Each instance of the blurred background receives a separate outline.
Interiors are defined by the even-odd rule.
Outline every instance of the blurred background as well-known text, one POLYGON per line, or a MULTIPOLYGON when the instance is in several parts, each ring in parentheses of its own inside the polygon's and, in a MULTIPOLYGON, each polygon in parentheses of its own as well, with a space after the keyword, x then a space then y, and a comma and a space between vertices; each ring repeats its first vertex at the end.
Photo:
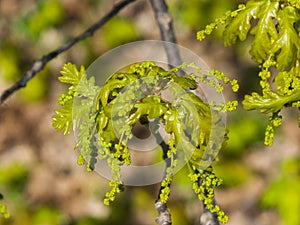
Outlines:
MULTIPOLYGON (((141 0, 130 5, 91 37, 79 43, 70 50, 51 61, 39 75, 29 82, 26 88, 21 90, 0 107, 0 191, 4 196, 4 201, 13 217, 8 220, 0 219, 0 225, 89 225, 104 224, 152 225, 157 214, 154 205, 158 190, 158 185, 142 187, 127 187, 111 207, 104 206, 102 202, 104 194, 109 188, 106 180, 95 173, 87 173, 85 168, 77 165, 77 153, 73 150, 75 141, 73 135, 64 136, 53 129, 51 118, 58 105, 57 98, 67 88, 56 80, 64 63, 70 62, 87 67, 99 56, 110 49, 128 42, 139 40, 160 39, 159 31, 148 1, 141 0)), ((224 184, 216 191, 217 200, 230 219, 229 225, 300 225, 300 130, 297 123, 297 111, 284 110, 284 122, 278 131, 273 147, 263 146, 264 130, 268 121, 267 116, 256 112, 245 112, 240 107, 237 111, 228 115, 229 140, 227 145, 220 155, 220 160, 215 166, 217 175, 224 180, 224 184)), ((1 92, 17 81, 32 64, 34 60, 53 50, 84 30, 111 9, 115 1, 103 0, 0 0, 0 88, 1 92)), ((241 102, 244 94, 259 90, 258 86, 257 67, 248 56, 249 43, 238 44, 234 47, 224 48, 221 40, 222 30, 218 30, 204 42, 197 42, 196 32, 230 9, 234 9, 239 2, 230 0, 168 0, 170 11, 173 16, 178 43, 183 46, 192 50, 204 59, 210 67, 224 71, 230 78, 236 78, 240 81, 241 87, 237 95, 225 92, 225 99, 230 100, 237 97, 241 102)), ((175 176, 169 206, 171 210, 174 225, 191 224, 198 224, 202 206, 193 193, 184 169, 175 176)))

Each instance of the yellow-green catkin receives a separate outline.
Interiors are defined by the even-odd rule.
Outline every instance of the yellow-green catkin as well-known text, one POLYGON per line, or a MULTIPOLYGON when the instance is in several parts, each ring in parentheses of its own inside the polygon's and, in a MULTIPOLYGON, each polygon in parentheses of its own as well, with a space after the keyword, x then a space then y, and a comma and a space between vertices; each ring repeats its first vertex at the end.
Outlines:
POLYGON ((198 170, 191 169, 189 176, 193 184, 192 187, 199 200, 203 201, 203 202, 206 207, 211 213, 215 213, 218 215, 218 219, 220 222, 225 224, 229 221, 229 217, 222 211, 219 205, 215 204, 214 200, 214 188, 219 186, 222 184, 222 180, 216 176, 212 170, 212 166, 207 169, 198 171, 198 170))
POLYGON ((224 25, 229 18, 233 18, 237 16, 239 12, 245 9, 247 7, 243 4, 240 4, 238 7, 238 9, 234 11, 227 11, 224 16, 221 17, 216 19, 215 21, 210 24, 207 25, 204 30, 198 31, 197 34, 197 40, 201 41, 205 39, 206 37, 207 36, 211 34, 214 30, 218 28, 219 25, 224 25))
POLYGON ((278 113, 274 113, 273 115, 269 117, 269 124, 267 126, 265 133, 265 137, 264 144, 268 146, 272 146, 274 138, 275 128, 279 127, 281 125, 282 121, 282 116, 278 115, 278 113))
MULTIPOLYGON (((11 215, 10 214, 7 210, 7 209, 6 205, 3 205, 1 199, 0 200, 0 215, 1 215, 6 219, 10 218, 11 215)), ((2 197, 1 193, 0 196, 1 197, 2 197)))

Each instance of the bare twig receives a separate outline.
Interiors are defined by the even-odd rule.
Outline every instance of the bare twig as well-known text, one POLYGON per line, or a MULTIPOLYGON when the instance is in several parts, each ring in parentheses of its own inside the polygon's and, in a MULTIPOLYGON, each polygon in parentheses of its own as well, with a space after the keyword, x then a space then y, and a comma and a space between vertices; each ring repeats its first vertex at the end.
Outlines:
MULTIPOLYGON (((172 17, 170 15, 168 11, 168 7, 165 1, 166 0, 150 0, 151 4, 152 7, 155 14, 156 20, 160 30, 161 36, 163 41, 174 43, 176 43, 176 39, 173 27, 172 17)), ((168 45, 167 43, 164 45, 169 63, 171 67, 175 67, 181 65, 182 63, 178 47, 175 45, 168 45)))
POLYGON ((18 81, 9 88, 3 91, 0 97, 0 106, 10 96, 15 92, 20 89, 26 86, 26 84, 40 72, 44 68, 47 63, 60 54, 64 52, 80 41, 84 39, 93 35, 95 31, 99 29, 122 9, 130 3, 134 2, 136 0, 123 0, 117 4, 112 8, 110 12, 109 12, 98 21, 82 33, 69 41, 55 50, 45 55, 41 58, 35 61, 29 70, 27 70, 24 76, 18 81))
POLYGON ((171 216, 170 212, 165 203, 164 203, 159 200, 157 200, 155 204, 155 208, 156 208, 160 216, 156 217, 156 223, 160 225, 172 225, 171 216))

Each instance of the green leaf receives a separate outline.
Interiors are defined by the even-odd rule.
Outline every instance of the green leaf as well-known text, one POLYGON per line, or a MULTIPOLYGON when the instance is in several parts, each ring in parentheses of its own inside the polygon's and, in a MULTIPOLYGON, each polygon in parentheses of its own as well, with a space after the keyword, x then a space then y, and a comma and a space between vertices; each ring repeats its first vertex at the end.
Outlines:
POLYGON ((260 0, 262 1, 248 1, 246 5, 246 7, 243 11, 239 12, 237 16, 231 20, 227 22, 227 24, 223 34, 224 45, 226 46, 230 46, 236 43, 237 38, 239 38, 243 42, 246 38, 248 33, 251 27, 251 18, 255 18, 261 7, 265 4, 265 0, 260 0))
POLYGON ((130 74, 121 73, 119 74, 114 74, 105 84, 102 88, 98 97, 101 102, 102 106, 106 106, 108 104, 109 98, 112 94, 113 91, 121 89, 130 83, 137 79, 137 77, 130 74))
POLYGON ((257 93, 252 93, 252 95, 245 95, 245 98, 242 103, 245 110, 252 110, 257 109, 261 110, 261 112, 265 113, 269 113, 271 112, 275 113, 279 111, 287 104, 300 100, 300 90, 296 90, 292 95, 288 96, 281 96, 274 92, 270 91, 267 92, 262 96, 257 93))
POLYGON ((85 74, 84 74, 81 79, 81 82, 77 85, 76 90, 76 94, 80 96, 84 96, 84 98, 86 98, 93 99, 93 101, 95 97, 99 92, 101 87, 95 86, 95 78, 93 77, 89 77, 91 78, 87 79, 85 74))
POLYGON ((73 101, 69 101, 66 105, 56 110, 55 109, 55 114, 52 118, 52 126, 58 130, 60 131, 64 129, 64 135, 69 134, 72 126, 72 111, 73 101))
POLYGON ((174 133, 175 137, 175 141, 181 140, 180 139, 181 135, 179 134, 183 133, 181 131, 181 122, 179 119, 178 111, 173 107, 171 107, 164 115, 164 119, 166 124, 165 127, 166 132, 170 133, 174 133))
POLYGON ((300 39, 299 35, 295 29, 295 24, 300 21, 300 16, 299 11, 291 6, 287 6, 280 10, 277 17, 279 26, 279 37, 273 45, 271 52, 278 53, 277 58, 277 68, 281 71, 289 71, 295 64, 298 59, 299 61, 300 45, 300 39))
POLYGON ((112 120, 108 120, 107 124, 103 133, 102 136, 106 142, 112 142, 117 138, 115 132, 113 124, 113 121, 112 120))
POLYGON ((63 75, 58 78, 61 82, 73 85, 78 85, 81 79, 85 73, 85 70, 83 66, 82 65, 79 72, 75 64, 70 63, 68 63, 64 65, 60 73, 63 75))
POLYGON ((255 36, 252 42, 250 53, 252 57, 253 60, 259 63, 261 63, 265 60, 267 59, 267 55, 269 54, 271 49, 272 49, 274 41, 276 41, 278 34, 273 20, 276 16, 277 11, 280 4, 276 1, 267 0, 269 1, 263 1, 265 2, 257 13, 257 18, 259 19, 257 25, 252 29, 251 34, 255 35, 255 36))
POLYGON ((141 116, 146 115, 151 119, 156 118, 157 118, 163 115, 167 110, 166 104, 160 103, 152 103, 146 102, 148 103, 138 103, 134 105, 134 107, 136 110, 130 117, 129 122, 130 120, 130 124, 133 124, 137 122, 141 116))
POLYGON ((97 116, 96 120, 98 124, 98 128, 97 129, 102 132, 102 130, 104 130, 108 123, 109 118, 107 117, 103 111, 100 111, 100 112, 97 116))
POLYGON ((198 88, 198 86, 195 80, 192 79, 186 76, 178 76, 174 77, 174 82, 175 82, 182 88, 185 90, 189 88, 189 89, 194 90, 198 88))

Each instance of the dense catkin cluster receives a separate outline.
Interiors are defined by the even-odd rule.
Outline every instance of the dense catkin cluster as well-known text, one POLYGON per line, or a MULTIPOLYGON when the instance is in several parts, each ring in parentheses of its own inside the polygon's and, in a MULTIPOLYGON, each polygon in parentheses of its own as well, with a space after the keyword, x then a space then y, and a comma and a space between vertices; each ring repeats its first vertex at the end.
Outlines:
POLYGON ((59 104, 62 106, 64 106, 69 102, 73 100, 75 92, 73 91, 75 90, 68 90, 67 94, 62 94, 58 99, 59 104))
POLYGON ((281 125, 282 121, 282 116, 278 115, 278 113, 274 113, 273 115, 269 117, 269 124, 267 126, 265 133, 265 142, 264 140, 265 145, 270 146, 273 144, 275 128, 279 127, 281 125))
POLYGON ((201 200, 206 208, 212 213, 216 213, 218 216, 218 220, 223 223, 227 223, 229 219, 227 215, 221 210, 219 204, 218 206, 214 200, 214 189, 222 184, 222 180, 216 176, 214 172, 213 171, 212 167, 210 167, 204 170, 199 170, 195 168, 197 167, 191 166, 190 167, 190 172, 189 177, 192 183, 192 187, 199 200, 201 200))
POLYGON ((175 138, 172 136, 171 136, 168 142, 169 150, 167 151, 167 155, 166 162, 170 164, 167 168, 165 173, 165 177, 161 184, 160 198, 161 202, 166 203, 167 203, 170 193, 170 186, 173 179, 174 173, 174 171, 177 165, 176 152, 175 138))
POLYGON ((219 103, 211 102, 210 105, 214 110, 216 110, 220 112, 230 112, 236 110, 238 106, 238 101, 236 100, 232 100, 234 101, 229 101, 225 103, 219 103))
POLYGON ((121 183, 123 182, 117 181, 118 182, 114 181, 109 181, 110 191, 105 194, 104 204, 106 205, 110 205, 115 199, 116 195, 117 195, 123 191, 124 191, 124 185, 121 183))

